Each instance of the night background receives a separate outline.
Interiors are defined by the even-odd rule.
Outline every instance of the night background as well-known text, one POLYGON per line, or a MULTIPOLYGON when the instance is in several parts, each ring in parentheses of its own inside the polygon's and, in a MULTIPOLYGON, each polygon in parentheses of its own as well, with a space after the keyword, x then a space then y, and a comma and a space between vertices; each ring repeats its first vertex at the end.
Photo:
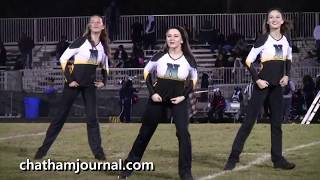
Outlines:
MULTIPOLYGON (((279 7, 286 12, 312 12, 319 11, 319 7, 317 1, 313 0, 248 0, 244 1, 236 0, 198 0, 194 1, 186 0, 117 0, 121 15, 129 15, 133 14, 137 15, 142 14, 190 14, 223 13, 250 13, 265 12, 272 7, 279 7)), ((104 8, 109 4, 110 0, 89 0, 85 1, 81 0, 54 0, 50 1, 40 0, 9 0, 4 3, 4 1, 0 7, 0 18, 11 17, 50 17, 73 16, 85 16, 95 14, 102 14, 104 8)))

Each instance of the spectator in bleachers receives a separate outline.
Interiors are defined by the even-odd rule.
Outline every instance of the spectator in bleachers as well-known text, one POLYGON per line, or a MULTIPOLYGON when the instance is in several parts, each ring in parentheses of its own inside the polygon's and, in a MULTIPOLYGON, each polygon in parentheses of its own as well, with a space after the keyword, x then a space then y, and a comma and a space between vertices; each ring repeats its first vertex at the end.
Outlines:
POLYGON ((214 29, 213 32, 212 36, 212 40, 210 44, 211 45, 210 48, 213 53, 215 53, 221 50, 225 43, 225 37, 223 33, 218 29, 214 29))
POLYGON ((136 21, 131 25, 131 39, 133 44, 142 43, 143 39, 143 26, 140 22, 136 21))
MULTIPOLYGON (((234 65, 234 61, 235 59, 232 53, 230 52, 228 52, 224 55, 225 57, 224 67, 231 67, 235 66, 234 65)), ((230 74, 232 73, 230 72, 229 72, 227 73, 230 74)), ((228 72, 229 71, 229 68, 228 68, 228 72)))
POLYGON ((209 77, 207 73, 203 73, 201 79, 201 89, 205 89, 206 90, 208 88, 209 84, 209 77))
POLYGON ((233 47, 234 47, 241 37, 241 36, 238 32, 237 33, 235 29, 232 29, 231 32, 227 38, 227 43, 233 47))
POLYGON ((125 81, 122 87, 119 92, 121 106, 120 121, 126 123, 130 123, 131 121, 131 116, 132 106, 137 96, 136 94, 138 91, 133 87, 133 83, 131 79, 129 79, 125 81))
POLYGON ((107 33, 109 30, 109 37, 111 41, 114 41, 117 35, 117 32, 119 28, 120 14, 119 8, 116 0, 113 0, 108 4, 104 10, 105 22, 106 27, 107 29, 107 33))
POLYGON ((144 38, 144 50, 149 50, 149 47, 152 50, 156 49, 155 48, 156 38, 156 34, 155 32, 156 28, 155 17, 153 15, 149 15, 146 24, 144 38))
POLYGON ((300 117, 301 117, 305 114, 307 110, 305 102, 305 100, 304 96, 302 92, 302 89, 297 89, 294 93, 293 91, 292 100, 292 110, 291 112, 292 120, 296 122, 300 123, 300 117))
POLYGON ((290 116, 290 112, 292 105, 292 96, 295 90, 295 85, 293 81, 291 80, 289 80, 287 85, 283 88, 283 123, 291 123, 292 121, 291 117, 290 116))
POLYGON ((205 21, 204 22, 200 28, 199 35, 199 41, 202 43, 208 44, 211 43, 212 39, 213 30, 214 30, 212 25, 210 21, 207 20, 205 21))
POLYGON ((217 55, 215 62, 215 67, 224 67, 225 61, 226 61, 222 52, 219 52, 217 55))
POLYGON ((32 67, 32 50, 35 46, 33 39, 29 36, 24 33, 22 33, 22 35, 19 41, 18 42, 18 46, 21 53, 21 59, 23 63, 23 68, 26 68, 31 69, 32 67))
POLYGON ((235 53, 233 57, 234 61, 233 59, 234 62, 232 72, 233 79, 234 81, 232 82, 237 83, 241 83, 241 79, 239 79, 241 74, 242 68, 245 66, 242 63, 242 59, 239 54, 240 53, 235 53))
POLYGON ((193 31, 191 30, 187 24, 184 24, 183 28, 186 30, 188 36, 189 42, 190 43, 194 42, 193 41, 193 31))
POLYGON ((57 43, 56 48, 56 57, 59 62, 59 60, 60 58, 63 53, 68 47, 70 44, 67 39, 65 35, 62 35, 60 41, 57 43))
MULTIPOLYGON (((209 77, 207 73, 203 73, 201 79, 201 86, 200 86, 202 90, 208 90, 209 84, 209 77)), ((202 93, 201 93, 199 101, 202 102, 207 102, 208 100, 208 92, 204 92, 202 93)))
POLYGON ((235 168, 240 159, 240 155, 243 150, 246 141, 256 121, 259 111, 265 100, 269 95, 269 102, 271 109, 271 159, 274 168, 284 169, 287 170, 295 168, 295 164, 287 161, 282 153, 282 130, 281 126, 283 117, 282 116, 282 87, 288 84, 288 81, 291 67, 292 57, 292 51, 289 37, 285 36, 288 29, 288 22, 284 19, 284 15, 280 9, 272 9, 268 11, 264 25, 265 31, 266 33, 258 38, 250 52, 245 62, 255 84, 253 90, 251 99, 248 108, 247 115, 240 128, 234 140, 230 154, 223 170, 231 170, 235 168), (258 74, 252 65, 259 53, 262 60, 263 68, 258 74))
POLYGON ((131 57, 131 63, 132 63, 131 67, 134 68, 143 68, 144 66, 144 53, 142 48, 142 44, 140 43, 137 43, 133 44, 133 49, 131 57))
POLYGON ((232 76, 234 77, 233 80, 234 83, 240 83, 241 79, 239 79, 239 74, 241 74, 241 70, 240 68, 244 67, 244 61, 248 54, 248 48, 247 50, 248 43, 245 41, 243 37, 241 37, 233 48, 231 54, 231 55, 233 58, 233 63, 232 76))
POLYGON ((225 41, 225 36, 218 28, 217 30, 217 43, 218 47, 222 47, 224 45, 225 41))
POLYGON ((241 103, 243 101, 243 97, 242 88, 238 87, 235 87, 234 90, 233 94, 231 98, 232 103, 233 102, 237 102, 241 103))
POLYGON ((224 35, 219 32, 219 29, 213 29, 212 33, 212 37, 210 43, 210 48, 212 52, 216 52, 219 48, 223 46, 224 40, 224 35))
POLYGON ((248 44, 245 40, 243 36, 242 35, 235 45, 232 50, 232 52, 234 52, 241 58, 245 58, 248 54, 249 52, 248 48, 248 44))
POLYGON ((5 66, 6 64, 7 58, 7 54, 6 50, 2 41, 0 39, 0 66, 5 66))
POLYGON ((119 45, 114 54, 114 59, 116 63, 116 67, 118 68, 127 67, 128 65, 128 55, 126 51, 125 50, 123 45, 119 45))
POLYGON ((307 110, 310 107, 314 99, 315 95, 315 84, 312 77, 309 75, 305 75, 303 78, 303 93, 305 98, 307 110))
POLYGON ((244 96, 242 92, 242 88, 240 87, 235 87, 231 98, 230 105, 230 109, 237 112, 236 114, 233 114, 234 119, 239 120, 241 119, 239 118, 245 114, 244 109, 245 111, 244 104, 244 96))
POLYGON ((223 119, 224 112, 226 107, 225 99, 222 94, 220 90, 219 89, 215 89, 213 98, 212 99, 210 102, 210 109, 208 113, 208 117, 210 122, 216 122, 223 119))
MULTIPOLYGON (((234 46, 232 46, 228 43, 226 42, 222 47, 223 51, 225 55, 231 55, 231 54, 233 47, 234 46)), ((232 66, 231 64, 230 68, 232 66)), ((226 59, 228 59, 227 57, 226 59)))
POLYGON ((233 79, 234 78, 230 76, 232 73, 233 69, 230 67, 233 67, 234 63, 234 58, 232 57, 230 52, 229 52, 225 54, 223 54, 224 66, 224 67, 228 67, 223 70, 224 83, 228 83, 226 84, 232 83, 233 79))
POLYGON ((91 16, 85 32, 82 37, 75 40, 66 50, 62 55, 60 59, 61 66, 64 75, 65 83, 61 100, 58 112, 55 117, 51 122, 42 145, 38 149, 34 159, 41 159, 45 156, 60 132, 67 118, 74 101, 75 101, 79 94, 82 95, 85 105, 85 109, 87 116, 87 131, 90 148, 95 158, 99 160, 106 160, 105 155, 101 143, 101 139, 99 123, 96 117, 96 89, 105 86, 106 80, 106 73, 109 69, 108 64, 108 56, 110 52, 108 35, 105 29, 102 17, 98 15, 91 16), (96 70, 99 65, 101 68, 102 79, 100 80, 96 78, 96 70), (74 62, 72 66, 72 71, 67 65, 71 56, 74 56, 74 62))

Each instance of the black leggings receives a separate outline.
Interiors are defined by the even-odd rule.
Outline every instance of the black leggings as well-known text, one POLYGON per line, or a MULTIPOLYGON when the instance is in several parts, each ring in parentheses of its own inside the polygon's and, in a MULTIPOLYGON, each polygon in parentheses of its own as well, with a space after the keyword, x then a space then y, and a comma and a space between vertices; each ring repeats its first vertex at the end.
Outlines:
POLYGON ((179 143, 179 173, 180 177, 186 175, 191 174, 191 162, 192 156, 190 135, 188 129, 189 121, 188 114, 187 101, 185 100, 176 105, 163 103, 156 103, 149 99, 146 110, 143 116, 142 121, 142 125, 140 129, 139 133, 127 158, 125 162, 140 162, 146 148, 160 121, 166 118, 166 109, 169 107, 171 111, 176 128, 176 135, 178 139, 179 143))
POLYGON ((243 149, 244 144, 252 129, 262 106, 263 106, 265 100, 268 95, 270 105, 271 117, 271 151, 272 161, 275 162, 279 161, 283 159, 282 152, 282 131, 281 126, 283 117, 282 112, 282 89, 280 85, 276 86, 271 86, 261 90, 256 84, 253 90, 252 97, 249 103, 248 108, 247 115, 245 120, 242 124, 234 140, 230 157, 232 159, 238 160, 239 156, 243 149))
POLYGON ((75 99, 76 99, 79 93, 81 93, 83 98, 86 109, 87 119, 88 117, 87 125, 88 139, 90 147, 92 151, 95 155, 102 152, 103 150, 101 146, 101 138, 100 133, 99 124, 96 117, 96 88, 93 86, 89 87, 85 87, 71 88, 65 85, 61 101, 58 112, 55 118, 51 122, 46 134, 43 144, 39 149, 46 154, 49 149, 55 140, 62 128, 67 118, 69 112, 75 99))

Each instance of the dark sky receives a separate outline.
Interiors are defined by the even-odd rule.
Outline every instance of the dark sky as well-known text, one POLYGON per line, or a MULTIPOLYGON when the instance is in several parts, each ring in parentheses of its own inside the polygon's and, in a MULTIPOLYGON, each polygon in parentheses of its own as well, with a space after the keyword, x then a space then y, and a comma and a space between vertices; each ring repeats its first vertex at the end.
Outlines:
MULTIPOLYGON (((303 11, 309 11, 318 12, 320 9, 315 0, 117 0, 121 14, 125 15, 128 14, 194 14, 217 13, 227 13, 227 2, 230 1, 229 9, 231 13, 256 12, 265 12, 272 7, 280 7, 282 10, 290 12, 303 11)), ((96 14, 103 14, 103 8, 108 4, 110 0, 48 0, 10 0, 0 5, 0 17, 43 17, 74 16, 80 16, 96 14)))

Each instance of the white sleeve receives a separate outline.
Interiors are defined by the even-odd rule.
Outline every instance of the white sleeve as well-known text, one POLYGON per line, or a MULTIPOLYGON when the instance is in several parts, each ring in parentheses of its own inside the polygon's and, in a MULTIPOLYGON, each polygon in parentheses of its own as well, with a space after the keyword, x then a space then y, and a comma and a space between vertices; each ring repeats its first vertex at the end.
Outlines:
POLYGON ((107 55, 105 54, 103 54, 103 59, 101 63, 102 68, 106 70, 108 75, 109 73, 109 60, 107 55))
POLYGON ((79 52, 79 48, 70 49, 69 47, 68 47, 61 56, 60 59, 60 63, 63 70, 65 69, 66 65, 70 58, 79 52))
POLYGON ((145 67, 144 68, 144 79, 146 79, 149 73, 153 72, 157 66, 157 62, 155 61, 149 61, 145 67))
POLYGON ((285 59, 292 61, 292 47, 290 46, 288 46, 287 58, 285 59))
POLYGON ((248 67, 252 66, 251 65, 251 63, 253 63, 256 59, 256 58, 261 51, 262 51, 263 47, 264 46, 262 46, 255 48, 253 46, 249 53, 247 57, 245 62, 248 67))
POLYGON ((191 68, 190 71, 190 78, 193 82, 193 87, 195 87, 198 79, 198 75, 197 70, 196 68, 191 68))

